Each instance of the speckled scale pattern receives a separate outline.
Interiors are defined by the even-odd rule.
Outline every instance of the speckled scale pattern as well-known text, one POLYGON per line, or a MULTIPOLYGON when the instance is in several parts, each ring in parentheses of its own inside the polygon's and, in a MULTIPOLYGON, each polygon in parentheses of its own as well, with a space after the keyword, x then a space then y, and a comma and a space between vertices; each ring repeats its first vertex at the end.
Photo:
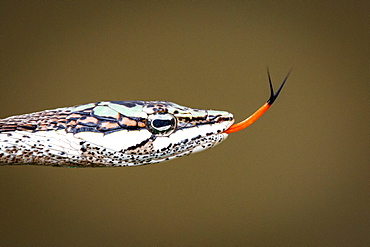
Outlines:
POLYGON ((38 112, 10 117, 0 120, 0 164, 28 164, 79 167, 114 166, 130 166, 156 163, 182 156, 210 148, 224 140, 227 136, 223 131, 233 123, 233 116, 229 112, 195 109, 181 106, 171 102, 161 101, 102 101, 104 102, 93 103, 38 112), (159 112, 171 114, 176 117, 177 123, 175 131, 168 136, 160 136, 153 134, 147 129, 146 122, 148 116, 159 112))

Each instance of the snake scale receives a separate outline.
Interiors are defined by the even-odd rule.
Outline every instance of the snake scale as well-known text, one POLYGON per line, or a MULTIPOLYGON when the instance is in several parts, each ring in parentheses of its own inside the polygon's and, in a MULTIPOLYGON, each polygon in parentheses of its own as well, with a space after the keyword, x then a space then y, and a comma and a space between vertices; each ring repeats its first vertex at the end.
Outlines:
POLYGON ((207 110, 188 108, 168 101, 106 101, 37 112, 0 119, 0 165, 18 165, 22 164, 58 166, 65 167, 103 167, 132 166, 157 163, 192 154, 215 146, 225 140, 229 134, 244 129, 260 117, 274 102, 288 77, 288 73, 278 90, 274 93, 269 72, 268 75, 271 94, 269 100, 252 115, 240 123, 233 124, 234 120, 232 113, 224 111, 207 110))

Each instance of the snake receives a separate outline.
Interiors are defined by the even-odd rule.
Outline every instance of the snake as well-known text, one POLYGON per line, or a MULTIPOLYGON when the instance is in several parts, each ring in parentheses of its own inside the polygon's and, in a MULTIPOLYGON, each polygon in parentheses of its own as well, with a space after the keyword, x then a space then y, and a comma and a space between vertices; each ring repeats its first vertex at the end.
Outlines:
POLYGON ((134 166, 158 163, 212 148, 225 140, 229 134, 242 130, 254 122, 267 111, 277 98, 287 79, 290 71, 286 76, 277 91, 274 92, 269 71, 267 71, 270 88, 270 96, 266 103, 246 119, 235 124, 233 114, 225 111, 190 108, 166 101, 104 101, 54 109, 13 116, 0 120, 0 165, 37 165, 63 167, 111 167, 134 166))

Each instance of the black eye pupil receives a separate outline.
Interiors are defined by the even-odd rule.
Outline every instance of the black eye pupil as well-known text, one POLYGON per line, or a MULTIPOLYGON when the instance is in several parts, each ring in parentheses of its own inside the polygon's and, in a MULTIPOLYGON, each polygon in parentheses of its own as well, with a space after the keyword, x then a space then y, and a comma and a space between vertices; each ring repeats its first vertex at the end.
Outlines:
POLYGON ((159 112, 161 113, 156 113, 149 115, 147 121, 146 126, 149 131, 155 135, 166 136, 170 135, 176 128, 177 126, 177 122, 176 117, 171 114, 167 113, 165 113, 159 112))
POLYGON ((171 125, 173 121, 174 120, 167 120, 158 119, 154 120, 152 124, 153 124, 154 127, 158 128, 167 126, 171 126, 171 125))

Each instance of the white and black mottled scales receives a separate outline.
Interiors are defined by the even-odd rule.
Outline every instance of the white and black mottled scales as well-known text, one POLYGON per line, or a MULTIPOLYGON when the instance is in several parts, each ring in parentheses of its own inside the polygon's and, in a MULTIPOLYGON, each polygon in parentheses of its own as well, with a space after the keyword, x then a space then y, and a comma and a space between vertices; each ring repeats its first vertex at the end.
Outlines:
POLYGON ((227 134, 222 132, 231 126, 234 120, 232 114, 224 111, 203 110, 189 108, 165 101, 109 101, 43 111, 0 119, 0 163, 10 165, 23 164, 77 167, 120 166, 131 166, 157 163, 211 148, 226 139, 227 134))

